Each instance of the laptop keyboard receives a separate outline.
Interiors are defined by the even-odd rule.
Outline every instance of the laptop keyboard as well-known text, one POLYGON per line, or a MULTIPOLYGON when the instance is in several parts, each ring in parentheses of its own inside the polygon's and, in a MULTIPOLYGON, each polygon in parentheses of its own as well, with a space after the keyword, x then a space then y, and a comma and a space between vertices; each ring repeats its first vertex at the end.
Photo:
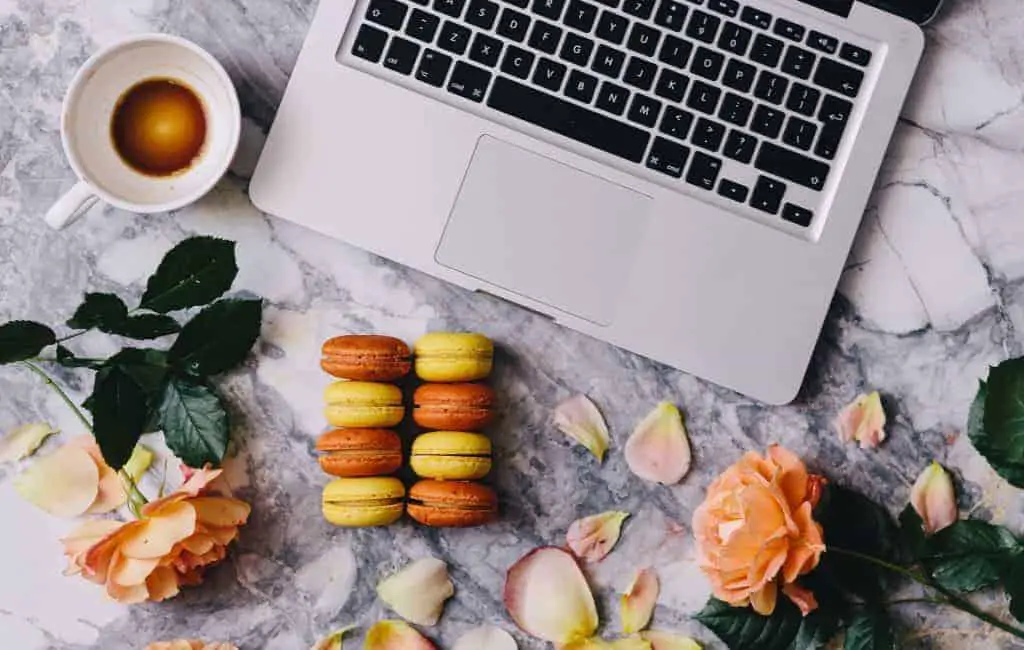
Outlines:
POLYGON ((493 111, 561 135, 627 162, 625 169, 694 194, 714 195, 728 205, 741 205, 761 218, 805 229, 812 223, 863 84, 872 53, 868 49, 734 0, 369 0, 351 44, 351 54, 430 88, 478 105, 485 117, 493 111))

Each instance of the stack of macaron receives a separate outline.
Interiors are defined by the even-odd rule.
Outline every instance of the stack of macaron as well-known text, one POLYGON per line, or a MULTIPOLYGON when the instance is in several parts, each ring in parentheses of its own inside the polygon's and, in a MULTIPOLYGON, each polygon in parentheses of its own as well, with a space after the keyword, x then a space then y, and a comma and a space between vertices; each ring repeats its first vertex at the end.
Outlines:
POLYGON ((398 521, 405 509, 405 486, 400 480, 392 475, 403 465, 402 441, 392 428, 403 420, 405 413, 402 390, 394 382, 406 376, 412 367, 410 350, 404 342, 393 337, 374 335, 347 335, 329 339, 323 344, 321 367, 339 380, 329 385, 325 391, 325 416, 333 428, 319 438, 316 447, 321 468, 327 473, 337 477, 324 488, 322 505, 325 518, 335 525, 351 527, 384 526, 398 521))
POLYGON ((493 363, 493 343, 481 334, 436 332, 422 336, 414 346, 416 375, 426 382, 415 391, 413 417, 417 425, 429 431, 420 434, 413 442, 410 461, 411 468, 422 479, 409 490, 408 514, 417 521, 428 526, 460 527, 481 525, 494 520, 497 510, 497 497, 491 488, 477 481, 489 474, 492 464, 490 439, 480 432, 493 420, 495 396, 490 386, 476 382, 489 376, 493 363))

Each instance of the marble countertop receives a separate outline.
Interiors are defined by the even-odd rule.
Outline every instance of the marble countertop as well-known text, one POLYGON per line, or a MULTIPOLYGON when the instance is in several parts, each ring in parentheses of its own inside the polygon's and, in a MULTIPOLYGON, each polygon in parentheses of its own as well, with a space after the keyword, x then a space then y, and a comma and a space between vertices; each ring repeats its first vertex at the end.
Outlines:
MULTIPOLYGON (((1019 0, 949 0, 941 18, 927 30, 928 50, 799 400, 788 407, 769 407, 565 329, 508 305, 469 293, 260 213, 246 199, 247 180, 315 8, 311 0, 0 0, 0 321, 26 316, 54 324, 64 321, 85 291, 115 291, 133 296, 169 246, 192 233, 212 234, 238 240, 241 272, 236 286, 268 298, 262 340, 249 363, 222 381, 235 413, 234 455, 228 464, 230 481, 254 506, 254 516, 226 565, 212 572, 205 585, 164 604, 127 608, 106 601, 93 585, 63 576, 58 537, 72 525, 37 512, 14 496, 11 467, 0 468, 0 640, 10 649, 140 649, 151 640, 186 636, 234 641, 245 650, 294 650, 308 647, 319 635, 349 621, 364 627, 387 614, 373 592, 377 579, 412 557, 432 554, 449 560, 458 592, 432 636, 446 648, 467 628, 487 621, 512 629, 499 597, 508 564, 535 545, 560 542, 571 520, 613 507, 634 513, 618 549, 592 572, 605 612, 636 566, 653 561, 664 585, 655 620, 658 627, 683 630, 718 648, 710 634, 688 619, 709 594, 694 562, 688 522, 710 478, 747 451, 780 441, 832 476, 900 509, 916 474, 934 457, 956 470, 964 482, 963 505, 1022 530, 1024 499, 992 473, 960 433, 979 376, 989 364, 1024 351, 1024 44, 1019 0), (319 389, 327 380, 317 367, 318 345, 327 336, 346 331, 384 331, 410 340, 432 328, 486 331, 502 346, 493 381, 504 401, 504 417, 492 433, 499 459, 494 479, 505 505, 502 522, 478 531, 429 531, 406 523, 382 530, 347 531, 329 527, 318 514, 322 476, 312 454, 314 436, 323 429, 319 389), (229 178, 201 203, 172 215, 144 218, 101 207, 63 233, 45 227, 40 215, 74 180, 61 150, 58 118, 62 94, 77 66, 98 48, 127 33, 169 31, 197 41, 222 60, 239 88, 246 120, 242 150, 229 178), (661 399, 677 402, 687 414, 697 468, 679 487, 651 487, 628 473, 620 449, 634 423, 661 399), (559 400, 586 391, 606 412, 615 443, 603 467, 550 426, 550 410, 559 400), (828 424, 839 407, 868 387, 882 390, 889 406, 891 439, 875 452, 840 444, 828 424)), ((1010 648, 1011 642, 957 614, 904 610, 899 622, 905 648, 1010 648)), ((0 368, 0 432, 27 421, 46 420, 74 435, 76 422, 52 393, 19 369, 0 368)), ((60 376, 81 399, 84 376, 69 371, 60 376)), ((85 352, 102 352, 108 343, 100 337, 81 342, 85 352)), ((544 646, 516 632, 522 649, 544 646)))

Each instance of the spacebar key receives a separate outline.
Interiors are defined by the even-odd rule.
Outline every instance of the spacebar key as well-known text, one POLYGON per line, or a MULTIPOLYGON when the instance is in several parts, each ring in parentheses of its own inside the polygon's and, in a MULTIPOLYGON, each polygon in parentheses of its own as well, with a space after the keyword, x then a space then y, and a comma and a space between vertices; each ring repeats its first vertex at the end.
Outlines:
POLYGON ((521 84, 504 77, 497 77, 487 103, 491 108, 612 154, 638 163, 642 162, 650 136, 647 132, 521 84))

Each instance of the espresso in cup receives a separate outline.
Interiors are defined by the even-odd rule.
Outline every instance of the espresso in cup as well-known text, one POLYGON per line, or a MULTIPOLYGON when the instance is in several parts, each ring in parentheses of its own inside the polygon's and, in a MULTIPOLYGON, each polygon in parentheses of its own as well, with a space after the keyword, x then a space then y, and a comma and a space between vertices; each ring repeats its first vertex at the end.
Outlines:
POLYGON ((172 176, 188 170, 202 154, 206 138, 207 125, 206 112, 202 99, 184 82, 169 78, 153 78, 136 83, 122 95, 116 104, 111 122, 111 136, 117 152, 124 163, 140 173, 157 177, 172 176))

